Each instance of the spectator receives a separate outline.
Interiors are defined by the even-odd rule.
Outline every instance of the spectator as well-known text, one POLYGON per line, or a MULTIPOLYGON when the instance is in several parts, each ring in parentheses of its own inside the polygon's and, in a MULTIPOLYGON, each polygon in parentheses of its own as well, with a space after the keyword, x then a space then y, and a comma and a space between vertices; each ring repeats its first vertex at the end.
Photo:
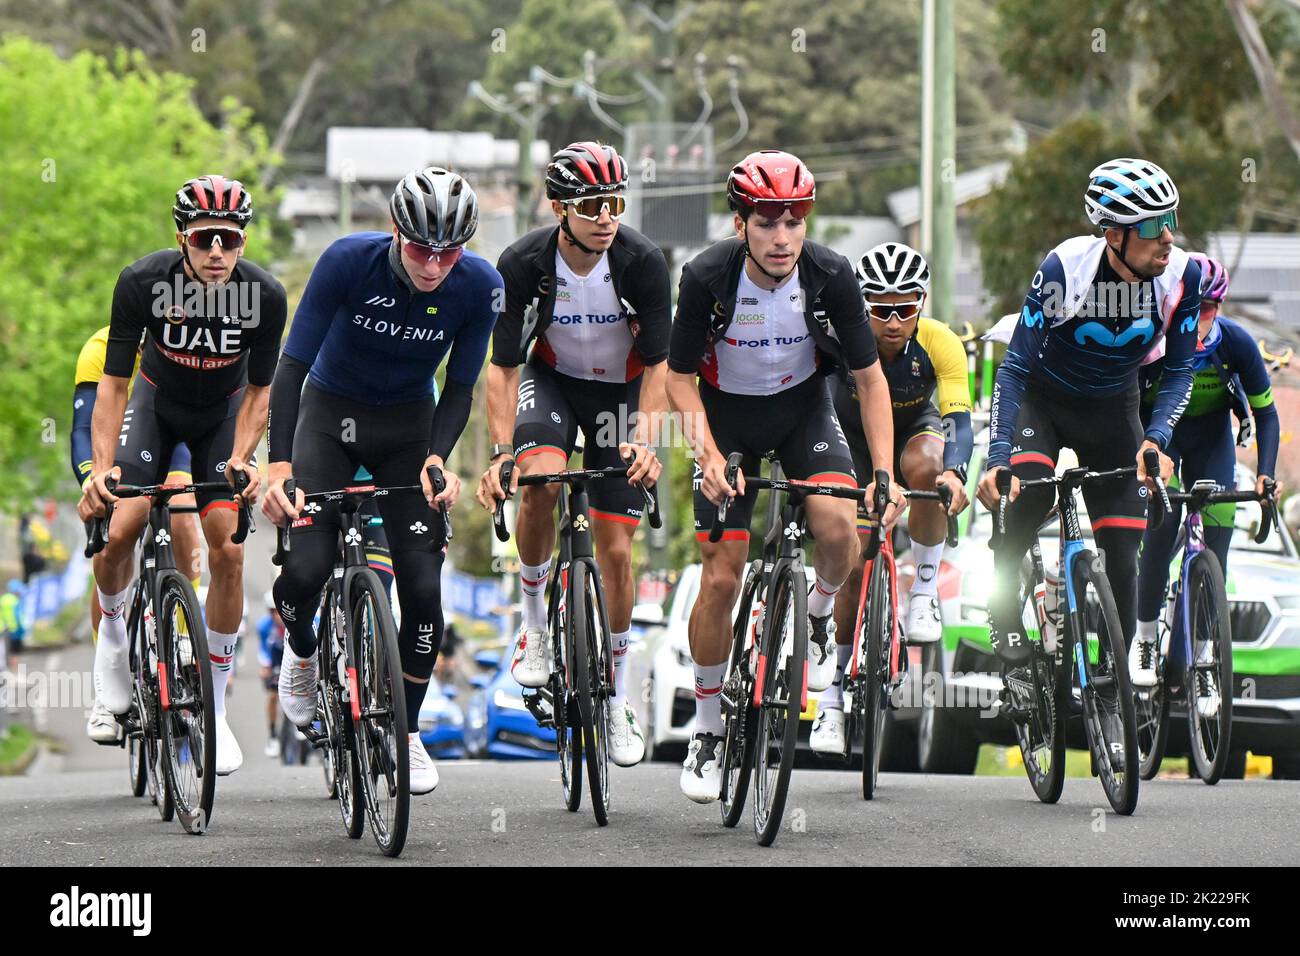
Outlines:
POLYGON ((11 579, 6 592, 0 596, 0 630, 3 634, 3 642, 6 649, 6 666, 10 672, 16 673, 19 656, 22 650, 25 628, 20 610, 20 600, 25 591, 25 585, 16 579, 11 579))
POLYGON ((260 673, 268 695, 267 702, 268 737, 264 752, 267 757, 274 758, 280 756, 280 743, 278 733, 279 716, 278 697, 278 682, 283 653, 285 628, 272 594, 269 590, 265 596, 267 612, 258 623, 260 673))
POLYGON ((461 642, 454 624, 450 620, 445 624, 443 638, 435 668, 437 679, 442 683, 454 682, 456 675, 456 662, 455 657, 458 647, 461 642))
POLYGON ((23 514, 20 518, 18 531, 23 573, 22 583, 27 584, 32 576, 44 570, 46 563, 45 557, 40 553, 37 540, 35 521, 30 514, 23 514))

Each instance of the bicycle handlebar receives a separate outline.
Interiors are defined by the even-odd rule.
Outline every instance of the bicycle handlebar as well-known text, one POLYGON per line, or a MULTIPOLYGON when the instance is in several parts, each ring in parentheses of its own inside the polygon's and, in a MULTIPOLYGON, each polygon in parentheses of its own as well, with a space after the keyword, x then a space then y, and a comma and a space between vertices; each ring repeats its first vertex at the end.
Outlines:
MULTIPOLYGON (((225 482, 207 482, 171 485, 164 484, 145 486, 123 485, 110 475, 105 480, 105 488, 117 498, 130 499, 145 497, 166 500, 179 495, 207 491, 230 491, 231 485, 225 482)), ((101 518, 96 517, 86 520, 87 545, 83 552, 85 558, 90 558, 102 551, 108 540, 113 510, 110 504, 107 514, 101 518)), ((231 535, 232 544, 242 544, 250 532, 256 532, 256 527, 250 503, 243 499, 240 503, 236 530, 231 535)), ((233 494, 242 494, 251 482, 244 470, 235 470, 233 494)))
MULTIPOLYGON (((601 469, 580 469, 548 474, 522 475, 518 480, 518 486, 542 485, 560 483, 575 484, 592 480, 602 480, 626 476, 629 468, 610 467, 601 469)), ((498 500, 493 515, 494 532, 500 542, 509 541, 510 534, 505 522, 504 508, 506 500, 512 497, 511 488, 514 472, 517 466, 514 459, 508 458, 502 464, 500 471, 500 483, 507 496, 498 500)), ((662 516, 658 506, 657 495, 653 489, 649 489, 638 480, 634 485, 642 495, 647 521, 653 529, 662 528, 662 516)))

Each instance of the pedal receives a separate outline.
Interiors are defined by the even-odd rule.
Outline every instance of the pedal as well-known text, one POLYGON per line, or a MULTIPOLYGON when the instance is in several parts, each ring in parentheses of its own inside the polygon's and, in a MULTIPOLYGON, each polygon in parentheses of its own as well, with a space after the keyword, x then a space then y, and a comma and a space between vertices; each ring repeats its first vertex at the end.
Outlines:
POLYGON ((305 729, 298 728, 299 731, 307 741, 311 743, 312 747, 316 749, 322 749, 327 748, 330 744, 329 734, 323 728, 317 729, 314 725, 305 729))
POLYGON ((541 688, 531 694, 526 692, 521 695, 523 703, 541 727, 555 729, 553 696, 548 688, 541 688))

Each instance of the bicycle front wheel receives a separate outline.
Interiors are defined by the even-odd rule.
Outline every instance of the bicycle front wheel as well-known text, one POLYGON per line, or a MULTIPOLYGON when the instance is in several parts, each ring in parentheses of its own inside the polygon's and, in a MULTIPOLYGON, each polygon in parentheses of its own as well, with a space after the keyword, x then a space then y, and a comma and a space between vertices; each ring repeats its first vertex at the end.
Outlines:
MULTIPOLYGON (((1156 682, 1152 687, 1135 688, 1135 709, 1141 780, 1151 780, 1158 774, 1166 749, 1170 722, 1169 718, 1170 700, 1166 680, 1167 657, 1159 651, 1170 639, 1165 620, 1162 614, 1158 634, 1155 666, 1156 682)), ((1178 623, 1180 615, 1175 612, 1172 618, 1176 630, 1182 626, 1178 623)), ((1173 600, 1180 600, 1180 594, 1176 591, 1173 600)))
POLYGON ((891 632, 895 616, 891 584, 885 559, 879 555, 872 562, 868 589, 864 628, 859 644, 859 685, 862 689, 862 732, 863 736, 862 789, 863 800, 872 800, 877 785, 886 718, 891 632))
POLYGON ((407 836, 410 799, 408 737, 404 689, 397 636, 387 596, 374 573, 366 569, 357 572, 352 579, 350 610, 351 638, 354 643, 355 678, 353 692, 358 695, 360 720, 353 720, 362 792, 372 835, 384 856, 395 857, 401 853, 407 836))
POLYGON ((796 751, 799 722, 803 706, 808 630, 806 581, 800 564, 784 562, 777 571, 771 588, 761 652, 759 656, 756 696, 759 709, 754 755, 754 826, 759 845, 770 846, 779 832, 796 751))
POLYGON ((1084 678, 1080 691, 1085 732, 1096 771, 1108 800, 1116 813, 1129 815, 1136 809, 1140 771, 1134 696, 1129 676, 1125 643, 1108 578, 1099 568, 1096 554, 1084 549, 1075 558, 1073 568, 1076 594, 1081 602, 1075 609, 1074 620, 1082 625, 1082 633, 1076 633, 1073 649, 1077 666, 1082 663, 1084 678))
POLYGON ((176 815, 186 832, 201 835, 210 824, 215 793, 216 763, 214 699, 205 626, 191 584, 179 571, 167 570, 160 573, 156 600, 159 662, 160 725, 166 776, 176 815))
POLYGON ((1187 704, 1190 753, 1197 773, 1206 784, 1213 785, 1223 776, 1230 755, 1233 679, 1231 629, 1223 575, 1217 556, 1208 549, 1195 556, 1188 577, 1192 649, 1187 686, 1187 704))
POLYGON ((571 579, 569 617, 572 628, 572 645, 576 651, 573 666, 574 687, 580 716, 582 739, 592 810, 599 826, 608 824, 609 790, 607 734, 608 728, 607 704, 611 677, 608 629, 597 574, 584 560, 578 560, 570 568, 571 579))

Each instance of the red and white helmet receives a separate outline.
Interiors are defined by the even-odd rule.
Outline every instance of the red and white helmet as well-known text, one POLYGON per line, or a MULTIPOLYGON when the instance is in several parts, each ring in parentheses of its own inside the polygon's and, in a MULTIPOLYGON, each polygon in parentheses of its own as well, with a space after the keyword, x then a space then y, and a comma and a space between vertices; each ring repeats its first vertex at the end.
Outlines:
POLYGON ((187 181, 177 192, 173 207, 173 217, 178 230, 183 230, 193 221, 200 218, 214 218, 232 221, 241 229, 246 227, 252 218, 252 204, 250 195, 241 182, 218 175, 205 175, 187 181))
POLYGON ((802 161, 792 154, 778 150, 761 150, 748 155, 733 168, 727 179, 727 194, 729 207, 745 216, 756 209, 768 207, 775 211, 785 207, 798 218, 806 218, 815 201, 815 183, 813 175, 802 161))

